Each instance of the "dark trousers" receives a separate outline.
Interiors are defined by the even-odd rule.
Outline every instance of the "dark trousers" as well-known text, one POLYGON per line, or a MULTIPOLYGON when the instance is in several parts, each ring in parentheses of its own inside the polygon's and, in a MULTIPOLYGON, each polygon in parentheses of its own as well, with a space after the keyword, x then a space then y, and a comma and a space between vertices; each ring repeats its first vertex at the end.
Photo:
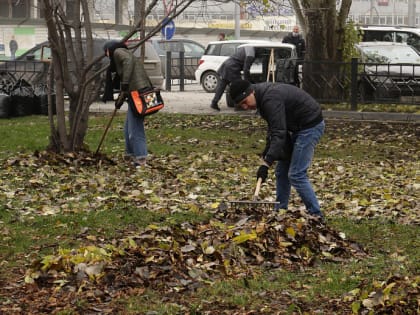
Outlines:
POLYGON ((217 104, 220 100, 226 88, 226 86, 231 82, 223 79, 220 79, 218 82, 213 100, 212 99, 212 104, 217 104))

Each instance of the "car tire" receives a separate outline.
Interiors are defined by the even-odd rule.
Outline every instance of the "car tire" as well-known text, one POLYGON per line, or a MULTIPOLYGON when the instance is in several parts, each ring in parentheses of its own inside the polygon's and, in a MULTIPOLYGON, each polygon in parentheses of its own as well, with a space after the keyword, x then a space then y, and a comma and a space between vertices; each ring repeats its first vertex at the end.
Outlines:
POLYGON ((211 71, 204 73, 204 75, 202 77, 201 83, 204 90, 209 93, 215 93, 216 89, 217 86, 220 79, 217 73, 213 71, 211 71))

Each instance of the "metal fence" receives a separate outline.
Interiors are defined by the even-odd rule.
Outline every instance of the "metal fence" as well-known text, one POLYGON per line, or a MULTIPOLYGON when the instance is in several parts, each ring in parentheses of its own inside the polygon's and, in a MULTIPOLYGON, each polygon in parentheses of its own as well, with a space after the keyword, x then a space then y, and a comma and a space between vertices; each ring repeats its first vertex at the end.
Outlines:
POLYGON ((39 61, 2 61, 0 64, 0 91, 9 95, 11 90, 16 83, 21 81, 25 81, 33 86, 45 85, 47 81, 49 65, 50 64, 45 62, 39 61))
POLYGON ((350 62, 308 61, 303 61, 301 67, 299 67, 299 76, 302 88, 311 94, 321 103, 349 103, 352 110, 357 110, 359 104, 373 104, 390 103, 412 105, 420 105, 420 64, 390 64, 368 63, 360 63, 356 57, 350 62))
MULTIPOLYGON (((357 110, 359 104, 379 104, 386 103, 414 105, 420 105, 420 65, 406 64, 395 65, 385 64, 360 63, 354 58, 351 62, 303 61, 299 67, 300 86, 314 97, 321 103, 344 103, 349 105, 351 110, 357 110)), ((29 61, 0 61, 0 92, 7 93, 18 80, 25 80, 33 86, 46 85, 49 63, 33 60, 29 61)), ((200 58, 183 58, 182 53, 179 58, 166 58, 166 90, 170 91, 173 84, 179 86, 180 91, 184 91, 184 84, 198 84, 194 79, 194 74, 200 58)))
POLYGON ((173 85, 178 85, 180 90, 180 91, 184 91, 184 84, 195 84, 195 70, 197 69, 200 58, 196 57, 184 57, 184 52, 180 52, 178 57, 173 57, 170 51, 168 51, 165 60, 166 62, 164 66, 165 68, 163 72, 165 75, 165 89, 170 92, 173 85))

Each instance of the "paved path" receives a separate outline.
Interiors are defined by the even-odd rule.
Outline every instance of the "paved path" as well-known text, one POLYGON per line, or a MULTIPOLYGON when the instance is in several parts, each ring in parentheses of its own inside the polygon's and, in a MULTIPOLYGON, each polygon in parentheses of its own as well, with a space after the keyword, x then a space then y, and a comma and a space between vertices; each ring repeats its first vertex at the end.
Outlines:
MULTIPOLYGON (((198 84, 185 85, 185 91, 179 91, 179 86, 173 86, 171 92, 162 90, 161 94, 165 102, 165 106, 162 112, 173 113, 196 114, 216 115, 223 114, 248 115, 254 115, 253 111, 236 111, 232 108, 227 107, 224 94, 219 104, 221 111, 219 112, 210 108, 210 104, 214 94, 205 92, 198 84)), ((398 121, 411 122, 420 122, 420 114, 398 113, 374 112, 333 111, 323 111, 324 117, 329 118, 345 119, 366 120, 398 121)), ((106 104, 98 102, 91 105, 90 110, 96 112, 108 112, 114 110, 114 102, 107 102, 106 104)), ((121 109, 123 112, 128 108, 125 103, 121 109)))

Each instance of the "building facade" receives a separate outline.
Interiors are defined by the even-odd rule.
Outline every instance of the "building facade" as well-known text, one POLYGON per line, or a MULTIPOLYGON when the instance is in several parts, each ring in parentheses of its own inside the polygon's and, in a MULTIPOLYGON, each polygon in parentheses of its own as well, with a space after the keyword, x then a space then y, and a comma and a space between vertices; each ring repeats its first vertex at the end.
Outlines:
MULTIPOLYGON (((0 0, 0 56, 11 56, 7 45, 13 36, 17 40, 19 47, 17 55, 47 39, 47 32, 45 26, 41 0, 0 0)), ((218 32, 222 31, 227 33, 228 38, 234 38, 235 18, 235 3, 224 3, 208 0, 197 0, 179 16, 174 21, 177 28, 176 34, 202 42, 215 39, 218 32)), ((416 12, 420 4, 420 0, 353 0, 350 12, 349 18, 359 24, 392 25, 407 25, 420 27, 420 13, 416 12)), ((296 21, 290 6, 281 6, 264 13, 259 6, 249 5, 240 9, 240 20, 241 38, 252 37, 281 39, 283 35, 291 30, 296 21)), ((133 0, 90 0, 90 15, 94 25, 97 37, 118 38, 135 22, 134 12, 138 11, 133 0)), ((171 1, 167 0, 158 1, 159 5, 148 17, 147 22, 148 27, 155 25, 165 17, 171 1)), ((75 6, 75 0, 61 0, 63 8, 68 14, 72 14, 75 6)))

